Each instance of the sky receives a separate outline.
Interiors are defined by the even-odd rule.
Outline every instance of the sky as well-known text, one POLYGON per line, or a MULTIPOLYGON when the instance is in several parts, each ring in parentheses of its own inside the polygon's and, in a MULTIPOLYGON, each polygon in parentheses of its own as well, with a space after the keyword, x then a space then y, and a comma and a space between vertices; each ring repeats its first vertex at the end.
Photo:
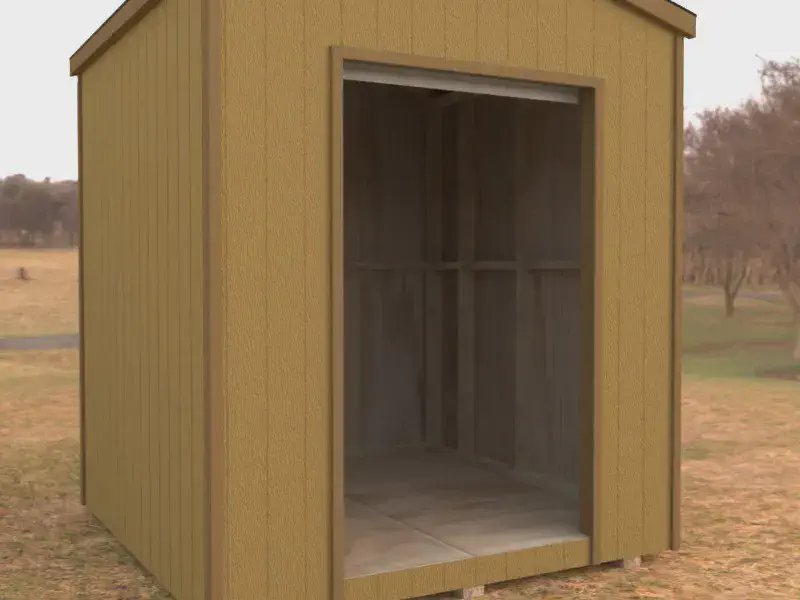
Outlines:
MULTIPOLYGON (((0 177, 21 172, 34 179, 73 179, 77 177, 76 80, 69 77, 68 58, 120 4, 120 0, 0 0, 0 23, 4 24, 0 40, 0 54, 5 85, 0 88, 0 177)), ((759 92, 759 58, 786 60, 800 55, 800 38, 795 31, 800 18, 800 1, 789 0, 678 0, 682 5, 698 14, 698 38, 685 43, 685 114, 687 121, 705 108, 736 105, 759 92)))

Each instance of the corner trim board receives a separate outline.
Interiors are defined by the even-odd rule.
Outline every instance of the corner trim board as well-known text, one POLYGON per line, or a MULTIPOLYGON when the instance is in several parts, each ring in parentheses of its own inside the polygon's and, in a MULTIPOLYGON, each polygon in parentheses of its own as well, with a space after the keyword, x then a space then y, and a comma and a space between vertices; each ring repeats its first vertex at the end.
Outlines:
POLYGON ((672 505, 670 545, 672 550, 679 550, 681 542, 681 471, 682 345, 682 258, 683 236, 683 156, 684 46, 684 39, 676 35, 674 51, 674 82, 673 181, 673 247, 672 368, 672 505))
POLYGON ((85 380, 85 353, 84 280, 85 276, 84 259, 84 234, 86 230, 83 201, 83 184, 84 180, 83 157, 83 107, 82 78, 78 76, 77 89, 77 109, 78 113, 77 124, 78 166, 78 201, 80 225, 78 243, 78 275, 79 283, 78 287, 79 349, 79 398, 80 450, 80 502, 84 507, 87 503, 86 466, 86 422, 85 397, 86 391, 85 380))

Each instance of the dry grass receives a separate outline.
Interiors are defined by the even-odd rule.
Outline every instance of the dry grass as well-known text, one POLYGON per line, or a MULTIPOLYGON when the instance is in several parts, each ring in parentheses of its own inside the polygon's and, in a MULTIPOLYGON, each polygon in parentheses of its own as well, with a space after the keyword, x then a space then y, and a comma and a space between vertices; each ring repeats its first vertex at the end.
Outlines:
POLYGON ((11 336, 65 333, 76 333, 78 329, 78 254, 76 250, 22 250, 0 249, 0 337, 11 336), (17 270, 25 266, 31 278, 30 282, 16 280, 17 270))
POLYGON ((79 502, 79 458, 77 395, 78 352, 72 350, 22 353, 0 353, 0 599, 27 600, 110 599, 121 600, 169 598, 136 564, 130 556, 94 519, 88 518, 79 502))
MULTIPOLYGON (((634 571, 596 568, 575 571, 493 588, 490 597, 505 600, 528 598, 589 598, 593 599, 674 598, 697 600, 716 598, 800 598, 800 424, 797 419, 800 401, 797 384, 740 380, 704 380, 685 383, 684 418, 684 546, 680 552, 661 554, 634 571)), ((0 354, 0 599, 98 599, 169 598, 96 521, 86 517, 78 498, 77 357, 75 350, 0 354)))
POLYGON ((734 380, 687 381, 684 386, 683 545, 679 552, 668 552, 645 561, 642 567, 631 571, 603 568, 580 570, 499 587, 489 597, 506 600, 534 598, 563 599, 572 598, 599 599, 668 598, 701 600, 722 598, 734 600, 743 599, 800 598, 800 441, 800 391, 797 384, 734 380))

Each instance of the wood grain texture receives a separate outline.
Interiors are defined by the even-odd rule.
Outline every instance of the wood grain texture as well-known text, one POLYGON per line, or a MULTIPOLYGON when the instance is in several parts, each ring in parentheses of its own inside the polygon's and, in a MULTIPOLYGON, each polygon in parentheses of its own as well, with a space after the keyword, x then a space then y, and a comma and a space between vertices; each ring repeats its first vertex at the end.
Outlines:
POLYGON ((95 474, 88 471, 88 507, 177 599, 204 595, 203 569, 204 531, 192 521, 205 505, 205 483, 203 467, 202 422, 187 417, 195 407, 202 414, 203 369, 190 367, 191 347, 203 334, 202 308, 192 311, 196 275, 202 272, 203 252, 191 252, 191 213, 203 199, 191 189, 200 190, 201 165, 191 163, 201 155, 191 149, 192 138, 199 139, 202 123, 199 111, 190 111, 191 98, 200 97, 201 78, 190 79, 191 41, 199 48, 200 22, 181 20, 199 7, 199 0, 178 0, 186 10, 180 12, 178 3, 164 3, 151 11, 81 74, 86 102, 81 119, 86 130, 83 173, 84 231, 88 245, 86 258, 93 267, 84 271, 86 312, 87 452, 95 474), (90 487, 94 477, 100 477, 97 493, 90 487))
POLYGON ((400 52, 408 54, 412 52, 413 45, 414 19, 414 2, 399 2, 395 0, 377 2, 377 37, 379 45, 382 49, 395 52, 400 52))
POLYGON ((619 242, 620 236, 620 163, 623 150, 621 143, 622 117, 621 108, 620 19, 622 12, 612 2, 601 0, 596 6, 594 75, 605 79, 605 136, 603 150, 604 167, 603 211, 601 215, 604 239, 602 260, 603 304, 602 319, 604 323, 602 345, 603 364, 602 383, 602 432, 595 446, 601 459, 597 467, 595 494, 595 517, 593 543, 593 563, 601 563, 619 558, 617 524, 619 513, 617 498, 618 476, 618 445, 621 433, 619 426, 619 333, 621 317, 619 304, 620 290, 619 242))
POLYGON ((446 13, 447 0, 413 0, 413 25, 412 48, 414 54, 422 56, 432 56, 444 59, 446 52, 446 13))
POLYGON ((171 579, 170 589, 174 589, 177 597, 183 596, 183 576, 181 568, 181 519, 180 474, 181 470, 180 443, 181 418, 180 411, 180 349, 179 342, 181 313, 180 296, 178 232, 180 225, 180 204, 179 125, 179 109, 178 98, 178 25, 177 0, 165 3, 167 14, 165 27, 166 57, 166 76, 165 85, 167 122, 166 131, 167 148, 166 163, 167 173, 166 224, 166 275, 168 283, 167 332, 167 404, 169 415, 168 441, 169 467, 168 483, 170 567, 171 579))
POLYGON ((509 45, 509 37, 508 33, 509 21, 509 0, 481 0, 477 6, 477 38, 476 42, 477 52, 476 56, 479 61, 490 63, 504 64, 508 61, 509 45))
POLYGON ((340 543, 342 524, 338 514, 339 506, 331 501, 335 494, 343 496, 343 490, 334 487, 330 474, 333 442, 331 420, 333 409, 331 399, 332 381, 330 357, 332 334, 330 326, 331 303, 331 215, 329 197, 331 190, 330 169, 333 159, 330 130, 332 108, 330 100, 331 60, 329 47, 341 43, 340 0, 323 3, 306 0, 304 99, 304 168, 307 206, 304 212, 306 321, 305 334, 306 394, 306 471, 313 476, 306 476, 305 541, 307 555, 306 578, 307 582, 306 597, 341 599, 342 562, 333 558, 342 554, 334 548, 340 543))
POLYGON ((566 67, 568 72, 583 75, 589 75, 593 74, 595 39, 594 35, 595 15, 595 0, 571 0, 567 5, 566 67))
MULTIPOLYGON (((147 113, 151 115, 146 124, 147 136, 147 195, 153 200, 147 203, 148 213, 148 235, 147 322, 148 335, 150 342, 148 368, 150 373, 149 386, 149 401, 151 425, 149 433, 151 451, 149 463, 149 470, 152 490, 160 490, 160 436, 159 425, 161 416, 161 406, 159 390, 160 358, 158 339, 159 323, 159 296, 158 267, 161 256, 158 251, 158 230, 159 214, 158 191, 158 130, 159 123, 157 94, 158 86, 157 67, 158 53, 156 28, 154 24, 145 31, 147 54, 146 67, 147 71, 146 98, 147 113)), ((144 559, 153 573, 160 567, 163 555, 161 541, 161 493, 152 493, 150 499, 152 521, 150 555, 144 559)))
POLYGON ((475 60, 477 52, 477 15, 478 0, 446 0, 446 21, 445 25, 446 47, 445 58, 463 60, 475 60))
POLYGON ((646 108, 647 161, 646 166, 645 237, 644 302, 646 343, 644 353, 644 437, 643 518, 643 553, 655 554, 669 547, 671 516, 671 471, 672 467, 671 416, 671 392, 672 372, 664 357, 671 354, 672 334, 671 314, 672 310, 673 226, 671 210, 673 173, 672 148, 673 131, 674 35, 667 31, 653 27, 647 33, 646 67, 647 77, 646 108))
POLYGON ((201 309, 204 325, 202 342, 203 404, 201 414, 196 417, 202 419, 205 449, 202 467, 207 491, 205 509, 196 520, 202 520, 205 530, 202 567, 206 600, 225 598, 228 573, 226 534, 226 501, 229 485, 226 442, 228 418, 225 394, 225 292, 223 207, 222 200, 222 111, 223 105, 222 82, 223 45, 222 0, 203 0, 197 17, 202 35, 199 41, 201 60, 199 71, 201 87, 199 97, 202 128, 199 132, 201 143, 200 159, 202 210, 202 282, 201 309))
MULTIPOLYGON (((443 354, 443 300, 442 279, 440 275, 432 271, 426 271, 425 278, 424 351, 425 361, 424 370, 425 392, 424 398, 425 412, 424 442, 431 447, 443 447, 444 441, 443 372, 442 368, 443 354)), ((439 261, 442 256, 443 211, 442 200, 443 172, 443 120, 441 112, 437 111, 428 115, 425 121, 425 255, 426 261, 439 261)))
POLYGON ((71 75, 80 75, 95 61, 100 57, 119 40, 123 39, 125 35, 139 23, 162 0, 125 0, 119 7, 70 58, 70 69, 71 75))
POLYGON ((558 571, 568 568, 578 568, 589 564, 589 543, 585 540, 573 541, 488 556, 471 558, 459 561, 404 571, 367 576, 348 580, 345 589, 345 600, 401 600, 405 598, 423 596, 441 591, 455 590, 558 571))
POLYGON ((224 597, 247 597, 274 584, 274 574, 266 564, 271 552, 269 511, 253 506, 269 507, 269 470, 272 445, 269 441, 270 421, 268 397, 270 392, 269 369, 272 356, 268 349, 269 326, 266 306, 270 299, 267 260, 268 177, 269 171, 267 104, 271 98, 264 73, 264 62, 269 54, 265 6, 262 2, 245 5, 224 4, 222 15, 221 113, 220 132, 221 153, 220 180, 223 309, 222 338, 223 386, 222 395, 226 419, 224 437, 225 497, 219 500, 226 509, 218 516, 225 519, 224 544, 227 554, 219 557, 224 562, 224 597), (253 434, 261 431, 259 442, 255 444, 253 434))
MULTIPOLYGON (((679 213, 677 160, 663 147, 679 128, 671 103, 680 80, 664 74, 682 69, 667 47, 670 35, 654 21, 613 0, 493 0, 489 3, 447 0, 328 0, 324 2, 226 3, 219 24, 224 44, 217 54, 222 72, 219 152, 204 148, 204 66, 198 57, 206 49, 199 0, 171 0, 157 6, 118 42, 107 47, 81 75, 85 277, 82 283, 86 305, 99 307, 84 314, 86 496, 88 506, 177 597, 203 597, 206 570, 224 574, 220 598, 341 598, 341 472, 337 470, 337 368, 342 340, 336 333, 336 217, 333 213, 336 154, 329 137, 336 124, 332 110, 330 47, 342 44, 362 50, 395 52, 384 60, 400 64, 409 57, 475 61, 453 65, 426 62, 430 66, 525 76, 511 67, 540 68, 539 78, 585 85, 588 73, 605 80, 602 232, 602 369, 603 427, 598 440, 593 562, 665 548, 668 523, 674 528, 669 543, 677 545, 678 334, 668 328, 680 319, 678 307, 662 298, 679 257, 669 236, 679 225, 664 206, 672 192, 679 213), (218 454, 211 460, 223 494, 206 523, 205 408, 206 376, 218 368, 218 454), (218 169, 222 204, 208 212, 203 160, 206 169, 218 169), (209 318, 222 327, 218 345, 205 339, 206 308, 214 293, 221 305, 209 318), (211 524, 225 535, 206 566, 207 526, 211 524), (209 217, 219 216, 214 249, 203 249, 209 217), (659 344, 645 345, 650 327, 661 331, 659 344), (121 91, 141 85, 141 103, 121 91), (130 344, 119 348, 115 341, 123 326, 130 344), (673 397, 666 391, 671 356, 673 397), (658 430, 651 440, 641 436, 645 426, 658 430), (206 285, 216 277, 219 284, 211 296, 206 285), (217 249, 219 262, 203 263, 217 249)), ((588 560, 588 543, 550 556, 489 557, 349 584, 346 589, 378 590, 378 597, 503 580, 512 572, 573 567, 588 560)), ((556 227, 539 250, 564 251, 556 227)), ((572 459, 564 448, 551 464, 566 473, 572 459)), ((455 299, 447 275, 442 275, 442 297, 455 299)), ((559 294, 543 290, 542 299, 556 306, 559 294)), ((443 353, 443 390, 447 389, 447 356, 443 353)), ((567 218, 553 210, 548 219, 567 218)))
POLYGON ((138 255, 139 271, 137 279, 137 301, 139 305, 138 327, 140 359, 139 374, 139 386, 141 402, 140 454, 141 466, 141 520, 142 524, 141 555, 151 558, 154 533, 149 524, 153 521, 152 502, 154 483, 151 477, 152 452, 150 424, 152 420, 151 399, 151 360, 148 341, 150 337, 150 301, 151 288, 149 284, 151 272, 150 267, 150 216, 152 202, 138 201, 139 196, 148 196, 151 170, 148 143, 148 38, 144 31, 137 46, 136 64, 137 68, 137 79, 136 84, 138 91, 135 97, 135 101, 139 108, 137 124, 138 140, 137 170, 139 185, 137 192, 138 220, 138 255))
POLYGON ((646 62, 647 32, 634 14, 622 15, 620 49, 622 57, 621 72, 621 111, 624 118, 620 144, 624 150, 620 162, 620 313, 625 318, 620 320, 619 339, 619 360, 624 369, 620 369, 619 392, 619 424, 618 467, 619 479, 617 493, 620 519, 617 524, 622 557, 639 555, 643 541, 643 525, 642 516, 644 464, 644 405, 645 299, 642 279, 646 268, 645 210, 647 145, 647 119, 646 106, 647 66, 646 62))
POLYGON ((672 249, 673 255, 672 300, 672 369, 671 414, 672 463, 671 474, 671 522, 670 549, 679 551, 681 544, 681 416, 682 399, 681 388, 681 370, 683 346, 682 337, 683 328, 682 317, 682 281, 683 199, 683 163, 684 143, 683 139, 684 87, 683 81, 684 67, 684 39, 677 35, 674 42, 673 99, 673 209, 672 213, 673 235, 672 249))
POLYGON ((538 60, 540 42, 539 37, 538 20, 539 0, 508 0, 508 61, 510 65, 531 69, 539 69, 538 60))
POLYGON ((538 43, 538 68, 545 71, 562 72, 566 71, 567 35, 567 8, 568 2, 564 0, 539 0, 537 17, 538 43))
MULTIPOLYGON (((305 331, 306 305, 304 256, 305 182, 299 175, 304 169, 304 83, 298 75, 304 70, 305 58, 303 7, 296 2, 287 0, 266 4, 266 26, 267 54, 263 62, 264 72, 260 76, 266 84, 268 99, 266 110, 267 141, 266 238, 266 280, 269 286, 266 291, 268 420, 267 434, 272 451, 267 455, 268 504, 269 508, 267 536, 271 540, 289 540, 305 527, 306 505, 305 488, 308 475, 303 449, 306 442, 306 400, 305 331)), ((266 592, 267 597, 307 597, 307 554, 303 544, 291 544, 269 554, 267 564, 270 576, 266 592)))
MULTIPOLYGON (((462 269, 458 271, 457 296, 457 353, 458 451, 473 456, 476 450, 476 353, 475 272, 469 269, 462 269)), ((477 148, 475 144, 475 100, 468 100, 458 105, 457 155, 458 249, 459 259, 467 263, 475 261, 475 202, 476 190, 475 155, 477 148)))
POLYGON ((348 46, 374 49, 378 47, 378 0, 341 0, 342 42, 348 46))

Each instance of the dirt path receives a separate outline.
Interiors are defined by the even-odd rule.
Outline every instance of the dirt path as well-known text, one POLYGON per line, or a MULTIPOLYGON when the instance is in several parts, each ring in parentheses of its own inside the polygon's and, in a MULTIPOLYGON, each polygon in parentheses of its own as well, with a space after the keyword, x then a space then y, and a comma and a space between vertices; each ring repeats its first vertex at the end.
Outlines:
POLYGON ((48 335, 25 337, 10 337, 0 338, 0 351, 44 350, 79 348, 79 338, 78 334, 59 334, 57 335, 48 335))

